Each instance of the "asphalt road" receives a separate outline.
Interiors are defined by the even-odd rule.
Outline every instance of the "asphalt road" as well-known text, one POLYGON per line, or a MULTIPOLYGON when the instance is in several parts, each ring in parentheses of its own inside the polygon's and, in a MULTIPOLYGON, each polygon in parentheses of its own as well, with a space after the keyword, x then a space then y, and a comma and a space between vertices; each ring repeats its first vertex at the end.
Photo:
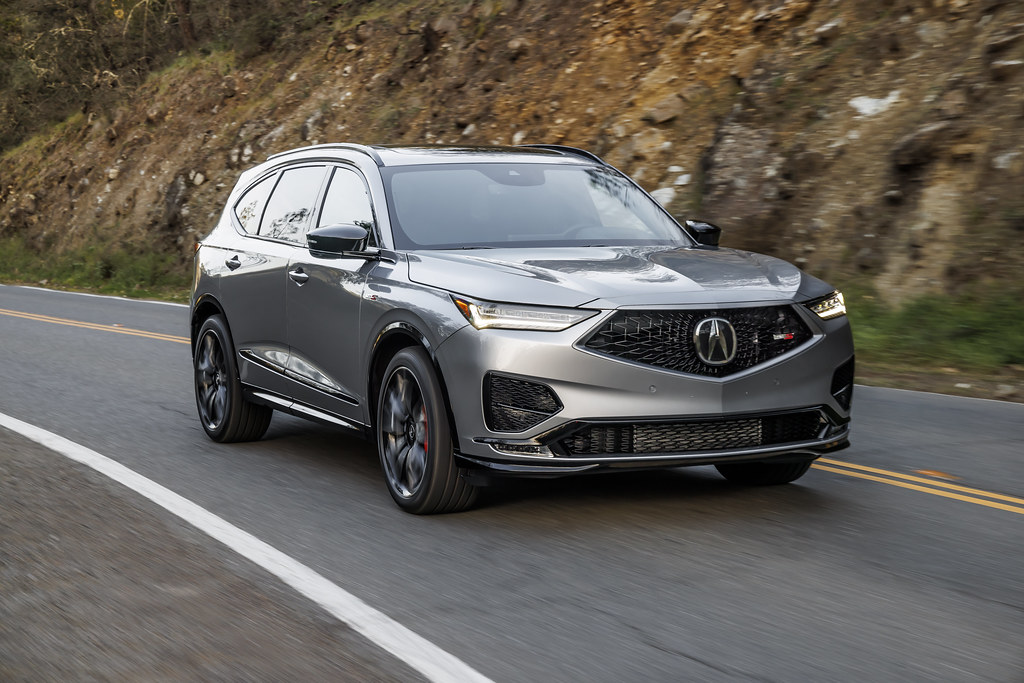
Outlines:
MULTIPOLYGON (((480 508, 463 514, 422 518, 400 513, 386 492, 372 447, 341 432, 277 414, 266 437, 258 443, 225 446, 209 442, 195 418, 185 307, 0 286, 0 412, 49 430, 121 462, 283 551, 496 681, 1024 681, 1024 405, 859 387, 855 395, 853 446, 789 486, 750 490, 726 484, 711 468, 509 484, 491 490, 480 508)), ((395 661, 393 679, 407 680, 408 670, 395 661)))

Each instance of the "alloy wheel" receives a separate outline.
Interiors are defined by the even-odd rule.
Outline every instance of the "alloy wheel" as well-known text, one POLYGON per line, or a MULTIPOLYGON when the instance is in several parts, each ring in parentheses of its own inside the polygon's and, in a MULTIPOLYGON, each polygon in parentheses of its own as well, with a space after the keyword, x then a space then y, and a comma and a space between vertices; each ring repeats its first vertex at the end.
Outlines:
POLYGON ((393 371, 386 384, 382 413, 380 443, 386 475, 394 491, 404 498, 409 498, 415 495, 424 479, 429 442, 429 430, 426 408, 420 386, 413 372, 405 367, 398 367, 393 371))
POLYGON ((217 430, 226 417, 228 407, 228 382, 229 372, 223 348, 214 331, 207 331, 200 341, 195 364, 196 379, 201 417, 208 429, 217 430))

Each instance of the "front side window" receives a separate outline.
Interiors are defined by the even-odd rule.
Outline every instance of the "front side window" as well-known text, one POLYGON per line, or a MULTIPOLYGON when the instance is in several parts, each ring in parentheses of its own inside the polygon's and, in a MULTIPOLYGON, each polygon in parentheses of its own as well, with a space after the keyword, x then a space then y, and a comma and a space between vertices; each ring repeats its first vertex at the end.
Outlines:
POLYGON ((374 244, 374 217, 372 207, 365 183, 356 172, 343 168, 336 168, 326 194, 323 207, 317 225, 318 227, 341 224, 357 225, 366 229, 370 235, 370 244, 374 244))
POLYGON ((571 165, 480 163, 396 167, 383 171, 394 228, 396 247, 403 249, 648 245, 686 245, 690 243, 676 222, 653 200, 614 170, 599 167, 571 165))
POLYGON ((235 215, 245 233, 256 234, 268 198, 276 177, 272 175, 262 180, 247 190, 236 204, 234 209, 235 215))
POLYGON ((259 236, 301 242, 308 228, 309 218, 312 212, 327 169, 322 166, 290 168, 284 171, 267 204, 259 230, 259 236))

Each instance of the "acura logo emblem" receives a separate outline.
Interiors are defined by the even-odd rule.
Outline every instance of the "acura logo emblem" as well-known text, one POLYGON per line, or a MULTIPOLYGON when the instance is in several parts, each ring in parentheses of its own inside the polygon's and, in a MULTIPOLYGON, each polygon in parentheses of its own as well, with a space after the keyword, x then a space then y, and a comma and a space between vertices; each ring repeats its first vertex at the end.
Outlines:
POLYGON ((694 330, 693 339, 697 354, 702 361, 708 365, 717 366, 726 364, 734 359, 737 349, 737 340, 735 330, 729 321, 722 318, 707 318, 699 322, 694 330))

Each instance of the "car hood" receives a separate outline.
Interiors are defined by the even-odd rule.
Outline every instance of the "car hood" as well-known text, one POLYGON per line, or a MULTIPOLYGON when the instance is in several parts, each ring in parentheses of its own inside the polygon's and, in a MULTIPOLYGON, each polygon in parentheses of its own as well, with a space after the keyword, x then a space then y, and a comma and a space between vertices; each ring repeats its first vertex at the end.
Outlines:
POLYGON ((408 253, 410 278, 415 282, 486 300, 574 307, 586 304, 601 308, 695 304, 729 304, 749 302, 781 302, 827 294, 832 289, 780 259, 738 250, 647 246, 643 247, 580 247, 421 251, 408 253))

